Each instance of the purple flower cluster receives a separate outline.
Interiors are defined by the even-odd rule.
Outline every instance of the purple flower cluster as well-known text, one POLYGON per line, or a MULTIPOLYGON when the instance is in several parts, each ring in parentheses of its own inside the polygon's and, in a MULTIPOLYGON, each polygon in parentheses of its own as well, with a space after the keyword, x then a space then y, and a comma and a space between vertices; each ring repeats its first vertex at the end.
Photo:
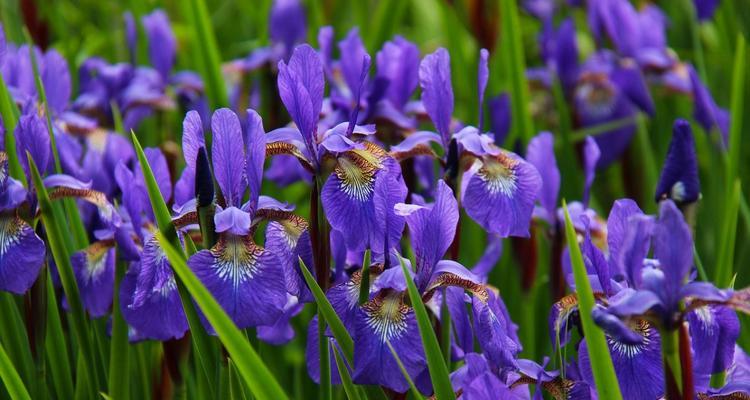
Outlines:
MULTIPOLYGON (((485 130, 484 105, 489 76, 489 51, 482 49, 478 56, 477 93, 480 115, 475 127, 455 118, 450 53, 442 47, 421 58, 418 46, 399 36, 385 43, 372 60, 355 28, 336 44, 331 26, 320 29, 317 49, 302 43, 306 33, 305 12, 295 0, 276 1, 271 11, 271 44, 224 66, 232 91, 231 107, 209 111, 199 75, 189 71, 173 72, 178 47, 166 14, 158 10, 142 18, 151 66, 135 65, 136 21, 126 14, 126 36, 131 62, 111 64, 99 58, 86 59, 79 68, 80 91, 72 102, 68 65, 58 52, 1 43, 0 72, 21 112, 14 131, 3 135, 0 150, 0 290, 22 295, 31 288, 45 265, 54 268, 44 242, 45 230, 38 222, 38 200, 30 185, 33 160, 52 199, 72 198, 78 207, 89 244, 70 257, 85 310, 91 318, 109 318, 115 289, 131 341, 180 339, 190 330, 175 274, 156 236, 157 226, 142 168, 129 141, 114 130, 120 115, 124 129, 136 129, 150 115, 176 109, 184 112, 181 156, 166 145, 144 149, 164 201, 171 205, 179 240, 204 244, 186 263, 240 329, 255 328, 259 339, 280 346, 295 337, 292 320, 313 298, 300 269, 309 266, 354 342, 354 359, 345 366, 356 384, 379 386, 401 394, 410 389, 394 353, 419 391, 429 396, 433 391, 422 341, 401 264, 406 263, 436 328, 450 326, 450 360, 461 365, 451 373, 452 388, 464 399, 529 399, 529 385, 558 399, 597 398, 587 345, 581 336, 577 294, 557 296, 549 316, 549 336, 559 358, 554 369, 520 357, 523 343, 498 290, 487 283, 502 249, 502 239, 546 232, 562 250, 553 253, 563 285, 576 292, 568 246, 579 246, 596 301, 592 317, 605 334, 624 399, 658 399, 665 395, 662 337, 677 332, 689 341, 694 385, 700 399, 750 394, 748 357, 736 344, 740 332, 736 311, 750 312, 748 291, 719 288, 696 279, 688 208, 700 199, 697 157, 690 123, 678 119, 655 195, 659 215, 646 215, 632 199, 616 200, 605 222, 592 207, 590 192, 597 170, 621 158, 635 131, 635 116, 655 113, 648 86, 661 86, 693 97, 696 119, 706 130, 719 129, 726 145, 729 115, 716 105, 694 70, 666 47, 666 18, 654 4, 637 11, 625 0, 589 0, 586 7, 597 50, 580 63, 572 19, 555 24, 556 1, 524 1, 526 9, 543 22, 540 41, 544 66, 527 71, 530 81, 550 95, 557 85, 581 128, 623 120, 627 123, 584 141, 580 154, 585 178, 580 200, 567 207, 580 242, 563 244, 564 211, 559 206, 561 175, 555 155, 555 135, 544 131, 530 140, 523 155, 501 148, 511 123, 507 96, 492 98, 487 104, 492 133, 485 130), (252 107, 255 87, 246 88, 243 77, 262 69, 270 72, 290 123, 269 123, 252 107), (487 238, 485 254, 471 269, 458 262, 461 223, 477 224, 487 238), (310 221, 295 213, 295 205, 262 194, 271 183, 281 187, 300 181, 310 186, 310 221), (47 97, 47 109, 40 102, 31 69, 33 53, 47 97), (723 388, 710 388, 710 376, 729 371, 723 388), (115 263, 128 265, 120 286, 115 288, 115 263), (11 176, 11 150, 20 162, 20 175, 11 176), (369 270, 361 269, 365 253, 373 255, 369 270)), ((331 358, 338 345, 331 330, 320 330, 315 316, 307 328, 306 365, 310 378, 320 383, 320 332, 331 342, 331 358)), ((716 2, 695 2, 701 19, 710 15, 716 2)), ((343 381, 334 364, 330 381, 338 385, 343 381)))

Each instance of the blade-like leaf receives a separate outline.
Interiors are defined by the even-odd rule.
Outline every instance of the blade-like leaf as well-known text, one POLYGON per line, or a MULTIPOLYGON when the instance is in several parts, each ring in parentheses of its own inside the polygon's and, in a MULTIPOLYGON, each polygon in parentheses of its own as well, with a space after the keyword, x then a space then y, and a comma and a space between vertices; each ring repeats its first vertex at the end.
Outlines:
POLYGON ((369 300, 370 288, 370 274, 369 270, 371 262, 371 253, 370 249, 367 249, 364 254, 362 267, 361 270, 361 276, 359 296, 359 304, 361 305, 365 303, 369 300))
POLYGON ((117 399, 124 399, 128 397, 127 394, 129 371, 129 359, 128 328, 127 324, 124 320, 120 308, 119 287, 126 270, 127 266, 124 262, 118 262, 116 266, 115 281, 115 289, 113 292, 112 315, 112 331, 110 349, 110 357, 108 383, 108 394, 117 399))
POLYGON ((600 398, 617 400, 622 398, 604 332, 596 326, 591 315, 595 302, 593 292, 589 282, 575 230, 571 221, 566 202, 563 199, 563 207, 565 215, 565 232, 575 279, 575 283, 579 301, 579 313, 583 327, 583 331, 590 355, 590 360, 596 386, 600 398))
POLYGON ((418 324, 421 338, 426 356, 429 371, 436 397, 440 399, 455 399, 455 394, 452 388, 448 368, 445 363, 442 354, 438 341, 429 319, 425 306, 412 278, 402 258, 400 258, 400 262, 403 273, 406 279, 408 291, 418 324))
MULTIPOLYGON (((191 332, 191 337, 204 374, 213 387, 216 382, 214 371, 217 367, 215 359, 216 352, 209 336, 203 327, 194 305, 190 300, 190 296, 180 279, 177 280, 179 293, 191 332)), ((131 131, 131 136, 142 171, 147 188, 149 199, 156 218, 159 230, 170 242, 177 249, 182 249, 175 228, 172 223, 169 211, 163 199, 157 182, 135 133, 131 131)))
POLYGON ((405 368, 401 360, 396 351, 391 344, 389 340, 386 343, 393 356, 397 363, 402 374, 407 381, 409 385, 409 390, 412 395, 413 399, 422 399, 424 398, 418 390, 414 384, 411 378, 405 368))
POLYGON ((21 379, 7 355, 3 346, 0 343, 0 376, 11 398, 15 400, 20 400, 31 399, 21 379))
POLYGON ((26 177, 21 166, 16 149, 14 130, 18 120, 19 111, 9 92, 3 77, 0 73, 0 114, 2 117, 5 129, 4 137, 5 151, 8 155, 9 165, 9 172, 12 177, 27 186, 26 177))
POLYGON ((183 252, 172 245, 160 231, 156 235, 162 247, 176 274, 202 311, 208 321, 214 329, 225 348, 236 364, 237 369, 255 396, 260 399, 287 399, 286 395, 277 381, 243 334, 232 321, 216 300, 188 266, 183 252))
POLYGON ((206 92, 213 110, 228 105, 228 101, 225 84, 222 74, 220 52, 219 54, 216 38, 208 11, 204 0, 188 0, 185 4, 184 8, 190 21, 190 26, 193 31, 193 41, 194 47, 200 55, 199 59, 203 61, 202 64, 203 75, 206 80, 206 92))
POLYGON ((315 280, 302 259, 300 257, 300 269, 306 282, 314 297, 320 313, 330 327, 333 334, 348 362, 353 362, 354 346, 353 341, 351 337, 320 287, 315 280))
POLYGON ((350 400, 359 400, 360 398, 359 393, 353 383, 348 369, 340 354, 340 350, 334 346, 334 354, 335 362, 337 366, 347 398, 350 400))
MULTIPOLYGON (((53 207, 36 165, 31 155, 27 153, 28 162, 33 184, 36 190, 42 221, 47 232, 47 240, 59 273, 60 281, 73 317, 73 322, 75 326, 74 332, 87 365, 92 366, 98 365, 94 362, 93 346, 88 325, 70 260, 64 247, 63 230, 60 226, 54 212, 53 207)), ((93 394, 98 392, 98 379, 96 371, 92 371, 89 381, 89 390, 93 394)))
MULTIPOLYGON (((51 276, 47 276, 47 281, 47 329, 48 329, 45 342, 45 346, 50 368, 52 379, 57 395, 61 398, 72 398, 74 394, 72 375, 70 368, 70 361, 67 347, 58 308, 58 304, 55 294, 55 290, 51 276)), ((51 274, 48 267, 46 273, 51 274)))
POLYGON ((512 85, 511 95, 512 127, 510 137, 517 139, 521 139, 523 143, 527 143, 532 137, 534 133, 534 129, 528 106, 529 102, 528 86, 526 76, 525 58, 517 2, 513 1, 501 1, 501 9, 503 33, 501 46, 506 46, 504 53, 509 55, 510 80, 512 85))

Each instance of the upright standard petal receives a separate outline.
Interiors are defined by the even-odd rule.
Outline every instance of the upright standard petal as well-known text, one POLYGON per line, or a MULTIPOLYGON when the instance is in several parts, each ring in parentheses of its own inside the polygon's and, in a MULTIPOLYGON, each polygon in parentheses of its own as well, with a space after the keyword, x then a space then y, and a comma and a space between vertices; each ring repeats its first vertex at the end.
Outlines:
POLYGON ((51 49, 45 53, 40 72, 45 92, 48 105, 52 112, 59 115, 67 108, 70 99, 71 91, 71 78, 67 62, 57 50, 51 49))
POLYGON ((679 292, 685 281, 692 266, 693 256, 691 250, 693 246, 692 236, 689 228, 681 212, 671 200, 661 201, 659 213, 659 218, 654 229, 654 257, 659 260, 659 266, 665 277, 663 291, 667 308, 675 311, 679 300, 679 292))
POLYGON ((150 60, 155 69, 158 71, 165 83, 169 76, 175 60, 176 50, 176 43, 167 14, 162 10, 156 10, 142 17, 142 23, 148 38, 148 51, 150 60))
POLYGON ((188 264, 198 277, 217 300, 239 328, 245 328, 273 324, 281 314, 286 303, 286 288, 283 267, 278 257, 252 242, 251 238, 229 234, 223 234, 216 245, 209 250, 202 250, 190 257, 188 264))
POLYGON ((0 215, 0 290, 6 291, 17 294, 23 294, 31 287, 37 278, 45 260, 45 244, 28 224, 16 216, 10 215, 0 215))
POLYGON ((298 42, 303 41, 306 36, 307 27, 304 8, 299 0, 278 0, 273 2, 270 15, 269 33, 272 41, 284 45, 284 49, 287 55, 291 52, 293 45, 298 42))
POLYGON ((25 171, 27 176, 31 176, 28 163, 26 153, 28 151, 37 167, 42 174, 46 171, 48 166, 51 152, 50 139, 46 124, 38 114, 32 112, 22 115, 19 120, 14 132, 16 139, 16 148, 19 160, 25 171))
POLYGON ((526 160, 536 168, 540 175, 542 182, 542 186, 539 198, 542 206, 546 212, 546 218, 549 223, 553 223, 555 220, 557 205, 557 201, 560 185, 560 173, 554 153, 554 136, 549 132, 542 132, 531 140, 528 145, 526 155, 526 160))
POLYGON ((489 53, 487 49, 481 48, 480 53, 478 67, 478 96, 479 100, 478 104, 479 108, 478 125, 479 132, 482 132, 484 124, 484 102, 485 92, 489 76, 489 69, 488 65, 489 53))
POLYGON ((595 140, 587 135, 584 146, 584 163, 585 183, 582 201, 585 207, 588 207, 588 203, 591 186, 594 180, 596 171, 596 167, 601 156, 601 152, 595 140))
POLYGON ((454 106, 454 99, 451 80, 450 57, 448 52, 445 48, 440 48, 433 53, 425 57, 420 64, 419 73, 420 84, 422 88, 422 101, 427 112, 441 136, 443 141, 443 145, 447 150, 451 135, 451 122, 454 106))
MULTIPOLYGON (((609 251, 609 264, 611 265, 613 277, 617 279, 618 275, 625 277, 625 268, 620 255, 625 248, 625 243, 630 225, 630 219, 635 216, 642 216, 643 213, 635 201, 628 199, 621 199, 615 201, 610 211, 607 221, 607 243, 609 251)), ((642 242, 639 238, 639 243, 632 243, 631 245, 640 246, 641 250, 639 252, 641 258, 646 256, 649 246, 649 242, 642 242)))
POLYGON ((685 204, 692 203, 698 200, 700 196, 700 183, 698 173, 698 164, 692 130, 688 121, 679 119, 674 122, 672 138, 656 191, 656 201, 671 199, 679 204, 685 204))
POLYGON ((96 242, 85 249, 76 253, 71 256, 71 261, 82 299, 84 307, 93 318, 98 318, 107 315, 112 304, 115 273, 115 255, 113 245, 103 242, 96 242))
POLYGON ((246 186, 244 171, 245 159, 242 129, 237 115, 229 109, 223 108, 214 112, 211 123, 213 139, 212 150, 212 161, 214 169, 214 175, 228 206, 240 206, 246 186))
POLYGON ((435 202, 431 207, 398 207, 397 211, 404 216, 409 227, 410 237, 417 261, 417 277, 416 282, 419 288, 424 291, 432 277, 434 268, 443 257, 453 241, 459 218, 458 203, 452 191, 444 181, 440 180, 436 189, 435 202))
POLYGON ((320 57, 317 52, 307 44, 296 47, 288 64, 280 61, 278 80, 279 94, 290 115, 305 139, 308 149, 313 155, 316 141, 315 134, 317 130, 316 126, 322 105, 324 87, 323 68, 320 57))
POLYGON ((191 169, 195 169, 198 152, 201 147, 205 147, 205 139, 203 129, 203 123, 200 114, 196 111, 188 111, 183 121, 182 146, 183 154, 186 165, 191 169))
POLYGON ((255 110, 247 109, 247 146, 245 166, 246 169, 245 174, 247 178, 250 194, 250 207, 252 211, 257 209, 257 202, 260 195, 266 151, 266 141, 262 118, 255 110))
POLYGON ((419 57, 419 50, 416 45, 400 36, 396 36, 392 41, 385 42, 382 48, 377 54, 376 58, 377 68, 377 76, 388 81, 388 85, 385 90, 385 98, 389 100, 396 109, 402 110, 418 85, 419 57))
POLYGON ((462 194, 463 204, 468 215, 488 232, 497 234, 503 237, 512 236, 528 237, 530 223, 534 202, 537 197, 542 185, 542 181, 535 167, 516 155, 502 150, 498 156, 484 156, 481 161, 477 160, 474 165, 463 177, 465 187, 462 194))

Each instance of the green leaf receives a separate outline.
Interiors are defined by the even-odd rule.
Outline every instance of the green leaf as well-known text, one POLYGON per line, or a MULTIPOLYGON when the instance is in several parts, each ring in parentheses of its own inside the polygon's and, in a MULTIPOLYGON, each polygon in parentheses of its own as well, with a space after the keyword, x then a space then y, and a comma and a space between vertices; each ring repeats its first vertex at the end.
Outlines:
POLYGON ((339 372, 346 395, 349 400, 359 400, 360 398, 359 393, 353 383, 348 369, 340 354, 340 349, 334 346, 334 354, 335 362, 339 372))
POLYGON ((128 397, 127 392, 129 385, 129 357, 128 328, 127 324, 123 318, 120 308, 119 288, 127 267, 126 263, 118 261, 116 265, 115 282, 115 290, 113 291, 112 316, 112 334, 110 346, 110 354, 108 392, 114 399, 125 399, 128 397))
POLYGON ((33 357, 30 350, 29 342, 24 322, 13 295, 5 292, 0 292, 0 338, 3 344, 7 347, 8 355, 13 363, 18 368, 18 372, 25 382, 33 382, 34 368, 33 357))
MULTIPOLYGON (((54 387, 59 398, 69 399, 73 398, 74 394, 73 383, 67 346, 58 309, 58 304, 55 295, 55 289, 50 275, 47 278, 47 328, 48 330, 45 341, 45 345, 54 387)), ((48 267, 45 273, 51 274, 48 267)))
POLYGON ((260 399, 288 399, 282 388, 242 333, 236 326, 207 289, 188 266, 183 252, 174 246, 160 231, 156 235, 177 276, 203 312, 208 321, 214 329, 229 355, 234 361, 239 372, 254 395, 260 399))
MULTIPOLYGON (((75 335, 87 365, 95 366, 92 342, 88 325, 70 260, 64 247, 64 231, 59 225, 54 213, 52 204, 33 158, 27 152, 27 157, 33 183, 36 190, 42 221, 47 232, 47 241, 58 269, 60 280, 72 314, 75 335)), ((94 394, 98 392, 98 378, 96 368, 92 368, 92 376, 88 379, 90 393, 94 394)))
POLYGON ((569 246, 570 259, 572 264, 579 303, 579 314, 583 327, 583 331, 590 356, 590 360, 597 391, 600 398, 617 400, 622 398, 604 332, 595 325, 591 315, 595 302, 593 292, 589 282, 580 248, 578 244, 577 235, 571 221, 566 201, 563 199, 563 208, 565 215, 565 227, 566 239, 569 246))
POLYGON ((11 399, 20 400, 31 399, 28 392, 25 387, 13 364, 6 354, 4 347, 0 343, 0 377, 5 385, 6 389, 10 395, 11 399))
POLYGON ((733 270, 735 248, 741 188, 739 177, 732 186, 731 194, 727 196, 724 211, 722 230, 720 231, 719 248, 719 252, 717 258, 717 266, 714 280, 718 287, 728 287, 732 278, 733 270))
POLYGON ((362 265, 361 274, 360 288, 359 293, 359 306, 369 301, 370 289, 370 274, 369 270, 371 262, 371 251, 368 247, 365 252, 362 265))
POLYGON ((319 310, 319 314, 325 319, 325 323, 329 325, 336 340, 348 362, 353 362, 354 347, 353 340, 320 287, 312 276, 304 262, 300 257, 299 261, 302 274, 315 299, 319 310))
POLYGON ((429 371, 436 397, 440 399, 455 399, 455 394, 452 388, 448 369, 443 359, 442 353, 437 339, 421 297, 407 268, 401 257, 400 262, 403 273, 406 279, 408 291, 418 324, 421 337, 426 356, 429 371))
POLYGON ((744 112, 744 101, 746 58, 746 49, 744 35, 738 34, 737 45, 735 52, 735 60, 733 70, 730 112, 731 117, 729 130, 728 159, 728 173, 726 179, 726 186, 728 193, 731 193, 732 184, 735 180, 739 173, 742 139, 742 132, 744 112))
POLYGON ((230 399, 237 400, 245 400, 244 393, 242 388, 242 384, 238 375, 237 369, 234 362, 230 357, 227 360, 228 367, 230 399))
POLYGON ((224 80, 221 69, 221 58, 219 53, 216 39, 210 17, 204 0, 188 0, 184 9, 189 15, 190 25, 193 31, 193 45, 200 55, 199 59, 203 61, 202 66, 203 76, 206 82, 206 90, 209 101, 213 109, 219 108, 228 105, 228 99, 224 80))
POLYGON ((509 56, 510 77, 511 83, 512 123, 511 138, 520 139, 525 144, 534 136, 534 126, 528 109, 529 101, 528 86, 526 78, 526 70, 525 59, 517 1, 501 1, 501 22, 503 29, 502 43, 507 46, 505 54, 509 56))
POLYGON ((9 92, 3 77, 0 73, 0 114, 2 117, 5 129, 4 137, 5 151, 8 155, 9 163, 9 174, 15 179, 21 182, 24 186, 28 186, 26 178, 20 163, 16 149, 14 130, 17 124, 19 112, 9 92))
POLYGON ((401 21, 409 2, 398 0, 382 0, 375 3, 375 9, 370 11, 369 27, 371 28, 362 33, 366 35, 366 42, 368 50, 372 52, 377 50, 381 44, 393 35, 401 21))
POLYGON ((418 390, 412 380, 402 362, 396 351, 391 344, 389 340, 386 343, 394 358, 395 359, 402 374, 407 381, 409 385, 409 390, 412 395, 415 399, 422 399, 424 398, 418 390))
MULTIPOLYGON (((211 339, 205 330, 187 291, 182 282, 178 278, 177 283, 183 308, 186 314, 191 332, 191 337, 204 374, 213 388, 216 383, 214 371, 218 368, 215 361, 216 352, 212 345, 211 339)), ((135 133, 131 130, 131 136, 145 181, 150 202, 160 231, 164 237, 168 239, 174 248, 182 249, 168 209, 163 199, 157 182, 135 133)))

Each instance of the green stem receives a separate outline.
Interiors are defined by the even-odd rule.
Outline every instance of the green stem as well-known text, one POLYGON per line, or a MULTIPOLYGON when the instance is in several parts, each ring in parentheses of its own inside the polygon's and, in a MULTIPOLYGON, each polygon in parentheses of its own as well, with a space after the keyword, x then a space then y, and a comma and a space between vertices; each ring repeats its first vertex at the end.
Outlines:
POLYGON ((128 328, 120 310, 119 287, 128 265, 124 262, 118 261, 116 266, 115 283, 115 288, 113 297, 112 316, 112 334, 110 350, 108 391, 110 396, 114 399, 128 399, 129 355, 128 334, 128 328))
POLYGON ((324 400, 329 400, 332 398, 331 377, 329 350, 329 342, 326 333, 326 319, 319 311, 318 316, 318 341, 320 360, 320 398, 324 400))
POLYGON ((667 391, 667 400, 675 400, 679 399, 680 393, 680 389, 682 386, 682 379, 680 358, 679 351, 679 336, 677 330, 662 330, 661 335, 661 347, 664 366, 665 387, 667 391), (675 393, 671 392, 678 391, 675 393))

